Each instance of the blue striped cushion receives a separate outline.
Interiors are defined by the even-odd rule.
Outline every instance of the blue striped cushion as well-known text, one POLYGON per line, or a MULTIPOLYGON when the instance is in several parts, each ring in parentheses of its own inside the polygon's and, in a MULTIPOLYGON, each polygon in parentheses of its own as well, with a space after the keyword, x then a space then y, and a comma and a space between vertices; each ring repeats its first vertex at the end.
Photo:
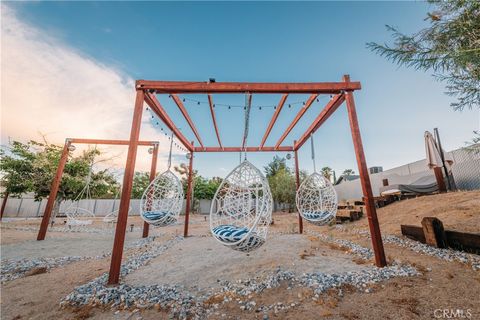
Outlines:
POLYGON ((173 223, 177 221, 173 214, 169 213, 170 212, 154 211, 146 211, 144 212, 143 213, 143 217, 144 217, 152 222, 150 223, 156 226, 164 225, 168 225, 173 223), (157 223, 154 221, 158 221, 157 223))
POLYGON ((314 224, 319 225, 323 225, 327 224, 332 220, 333 220, 334 216, 329 213, 331 212, 325 211, 317 211, 313 212, 303 212, 302 215, 306 220, 314 224))
POLYGON ((317 220, 322 219, 328 215, 329 215, 329 213, 328 211, 322 212, 323 211, 319 211, 317 212, 303 212, 302 216, 303 215, 305 219, 310 220, 308 219, 317 220))
MULTIPOLYGON (((240 241, 249 231, 249 229, 245 227, 238 227, 231 225, 221 225, 216 227, 212 230, 214 235, 223 242, 228 243, 232 243, 240 241)), ((257 235, 254 231, 249 236, 239 243, 231 247, 232 249, 244 252, 248 252, 257 248, 264 244, 265 240, 257 235)))
POLYGON ((234 225, 221 225, 214 228, 213 231, 216 237, 225 242, 229 242, 231 243, 240 241, 245 234, 249 232, 248 228, 243 227, 243 228, 232 226, 234 225))

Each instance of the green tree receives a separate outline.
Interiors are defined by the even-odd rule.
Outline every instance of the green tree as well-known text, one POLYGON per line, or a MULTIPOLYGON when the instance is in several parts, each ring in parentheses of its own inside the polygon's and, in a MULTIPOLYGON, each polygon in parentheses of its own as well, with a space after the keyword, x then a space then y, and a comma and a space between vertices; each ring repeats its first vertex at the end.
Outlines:
MULTIPOLYGON (((14 140, 11 145, 9 155, 3 151, 0 168, 5 180, 9 186, 17 188, 14 193, 18 195, 25 192, 33 192, 35 200, 39 201, 49 196, 51 184, 56 172, 61 155, 63 147, 46 142, 31 141, 25 144, 14 140), (17 182, 12 182, 19 176, 23 181, 21 185, 17 182)), ((119 186, 112 174, 105 170, 96 173, 91 170, 96 156, 100 155, 100 151, 96 149, 86 149, 80 156, 72 157, 71 153, 68 155, 69 161, 67 161, 57 195, 54 210, 54 216, 57 215, 60 202, 64 200, 75 200, 81 193, 88 181, 90 182, 89 186, 92 196, 99 197, 110 197, 118 190, 119 186)))
POLYGON ((345 169, 342 174, 342 176, 350 176, 355 174, 354 170, 352 169, 345 169))
POLYGON ((131 198, 136 199, 140 199, 150 183, 150 180, 149 173, 145 172, 135 172, 134 175, 133 179, 132 186, 131 198))
POLYGON ((456 110, 461 110, 465 108, 480 107, 480 1, 474 0, 450 0, 444 1, 428 0, 436 9, 426 15, 431 25, 411 35, 402 33, 392 26, 385 26, 392 34, 394 41, 393 45, 386 44, 382 45, 374 42, 367 43, 367 47, 373 51, 400 65, 414 68, 420 70, 432 70, 438 80, 446 82, 447 86, 447 94, 457 97, 457 101, 450 105, 456 110))
POLYGON ((289 213, 293 209, 295 205, 296 185, 295 176, 288 170, 282 168, 269 178, 269 183, 273 198, 276 202, 290 205, 289 206, 289 213))
POLYGON ((275 174, 281 170, 291 171, 290 170, 286 164, 286 159, 278 156, 274 156, 273 160, 267 164, 264 168, 265 173, 267 178, 274 176, 275 174))
POLYGON ((5 188, 4 194, 17 197, 24 193, 28 192, 32 190, 32 181, 33 169, 35 157, 29 150, 29 146, 16 141, 13 141, 8 150, 0 150, 0 172, 2 172, 1 182, 3 187, 5 188))

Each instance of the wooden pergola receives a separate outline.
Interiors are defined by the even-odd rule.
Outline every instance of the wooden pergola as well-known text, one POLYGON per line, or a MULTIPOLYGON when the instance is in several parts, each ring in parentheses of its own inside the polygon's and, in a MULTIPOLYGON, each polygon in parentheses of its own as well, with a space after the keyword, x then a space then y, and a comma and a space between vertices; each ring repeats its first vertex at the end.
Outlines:
MULTIPOLYGON (((187 150, 190 154, 184 234, 187 238, 189 220, 193 165, 194 153, 211 152, 293 152, 295 157, 296 183, 298 188, 300 183, 299 174, 299 164, 297 152, 314 132, 345 102, 347 108, 352 137, 369 225, 376 265, 382 267, 386 265, 385 255, 367 166, 364 153, 356 111, 353 92, 362 88, 360 82, 352 82, 346 74, 340 82, 292 83, 256 83, 234 82, 214 82, 153 81, 141 80, 136 81, 136 97, 132 123, 119 212, 113 247, 108 283, 116 285, 119 281, 127 221, 137 149, 140 144, 139 138, 144 102, 158 116, 187 150), (223 146, 216 118, 212 94, 244 94, 249 93, 249 100, 255 94, 281 94, 280 100, 262 138, 260 145, 254 147, 246 146, 245 139, 237 146, 223 146), (179 94, 206 94, 208 98, 209 109, 218 144, 214 146, 205 146, 203 141, 179 94), (273 146, 266 146, 265 144, 286 102, 288 95, 305 94, 310 95, 303 106, 273 146), (332 95, 330 100, 312 122, 305 132, 290 146, 281 145, 320 94, 321 95, 332 95), (196 138, 198 146, 194 145, 194 141, 189 141, 177 127, 157 98, 157 94, 168 95, 174 102, 182 114, 196 138)), ((299 215, 299 232, 303 233, 303 223, 299 215)))
MULTIPOLYGON (((49 222, 61 181, 65 166, 67 162, 70 149, 73 144, 118 145, 129 145, 131 141, 125 140, 88 139, 80 138, 66 138, 56 173, 51 185, 50 192, 42 219, 39 231, 37 236, 37 240, 44 240, 48 229, 49 222)), ((149 178, 151 182, 155 178, 158 155, 159 141, 137 141, 137 146, 150 146, 152 149, 152 158, 149 178)), ((148 237, 149 229, 149 224, 144 221, 142 236, 144 238, 148 237)), ((131 192, 133 176, 130 182, 130 192, 131 192)), ((119 213, 121 210, 123 204, 120 204, 119 213)), ((127 210, 127 216, 128 214, 128 208, 127 210)))

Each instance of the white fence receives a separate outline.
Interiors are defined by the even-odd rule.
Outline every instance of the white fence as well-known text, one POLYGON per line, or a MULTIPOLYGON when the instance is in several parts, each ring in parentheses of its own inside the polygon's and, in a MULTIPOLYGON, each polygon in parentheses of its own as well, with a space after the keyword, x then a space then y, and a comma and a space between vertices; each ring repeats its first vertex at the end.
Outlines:
MULTIPOLYGON (((43 215, 47 201, 48 200, 36 201, 31 198, 8 198, 4 214, 4 217, 38 217, 43 215)), ((75 203, 75 207, 79 207, 93 212, 97 216, 101 217, 119 209, 120 199, 92 199, 90 200, 81 200, 75 203)), ((200 200, 198 211, 202 214, 208 214, 210 211, 211 200, 200 200)), ((131 199, 130 204, 130 215, 139 215, 140 199, 131 199)), ((59 214, 61 215, 72 205, 72 201, 65 201, 61 203, 59 214)), ((183 214, 185 211, 185 202, 184 200, 183 209, 183 214)))
MULTIPOLYGON (((452 173, 457 189, 462 190, 471 190, 480 189, 480 153, 462 148, 447 153, 454 159, 454 164, 452 167, 452 173)), ((382 179, 388 179, 390 185, 397 184, 410 184, 420 178, 426 176, 434 176, 433 171, 428 168, 426 163, 426 159, 421 160, 375 174, 370 174, 370 179, 374 196, 379 196, 379 189, 383 186, 382 179)), ((335 186, 339 200, 344 200, 361 198, 363 196, 359 178, 351 181, 347 181, 335 186)))

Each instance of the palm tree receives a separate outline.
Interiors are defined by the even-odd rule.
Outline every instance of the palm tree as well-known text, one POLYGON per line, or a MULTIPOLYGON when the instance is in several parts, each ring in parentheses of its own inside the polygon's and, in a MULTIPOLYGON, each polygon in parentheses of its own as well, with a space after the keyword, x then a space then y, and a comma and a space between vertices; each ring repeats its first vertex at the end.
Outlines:
POLYGON ((333 170, 329 167, 323 167, 321 170, 321 171, 323 175, 327 180, 331 181, 332 171, 333 170))

